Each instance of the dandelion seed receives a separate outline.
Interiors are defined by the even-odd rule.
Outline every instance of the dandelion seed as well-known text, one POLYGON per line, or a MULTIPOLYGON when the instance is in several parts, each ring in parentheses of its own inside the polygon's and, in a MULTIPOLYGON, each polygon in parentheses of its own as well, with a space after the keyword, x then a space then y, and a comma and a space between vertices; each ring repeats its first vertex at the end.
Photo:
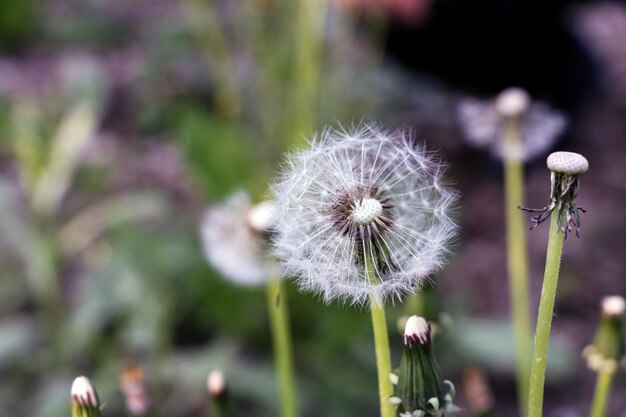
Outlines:
POLYGON ((265 234, 272 221, 273 213, 273 203, 265 202, 252 207, 248 193, 240 191, 232 195, 222 204, 209 208, 206 212, 200 226, 200 233, 202 240, 205 257, 210 264, 226 278, 238 284, 245 285, 255 285, 265 282, 269 277, 277 275, 276 265, 267 254, 265 248, 265 234))
POLYGON ((442 178, 444 167, 437 162, 404 131, 387 132, 374 125, 366 125, 350 131, 327 129, 310 141, 310 149, 289 155, 281 179, 272 187, 277 208, 274 245, 286 275, 296 276, 301 289, 321 294, 326 302, 336 299, 362 305, 370 299, 381 303, 386 299, 395 299, 415 290, 430 274, 442 266, 449 242, 456 236, 457 227, 449 216, 458 194, 445 186, 442 178))

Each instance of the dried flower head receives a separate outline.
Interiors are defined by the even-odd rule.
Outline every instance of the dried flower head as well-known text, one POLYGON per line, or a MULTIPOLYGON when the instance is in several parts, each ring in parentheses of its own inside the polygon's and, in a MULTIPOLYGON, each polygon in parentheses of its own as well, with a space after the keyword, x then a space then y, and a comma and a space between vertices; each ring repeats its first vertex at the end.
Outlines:
POLYGON ((567 119, 562 113, 552 108, 548 104, 538 101, 531 101, 527 94, 516 88, 504 90, 495 100, 482 100, 474 98, 465 98, 461 99, 457 108, 457 115, 466 140, 472 145, 481 148, 487 148, 494 154, 501 158, 504 156, 505 148, 502 139, 506 121, 512 117, 518 117, 521 134, 521 160, 531 160, 547 151, 566 128, 567 124, 567 119))
POLYGON ((209 208, 206 212, 200 226, 200 231, 204 251, 207 261, 226 278, 238 284, 247 285, 256 285, 266 281, 269 277, 277 273, 275 264, 267 255, 265 248, 265 234, 272 221, 273 211, 273 204, 266 202, 252 207, 248 193, 240 191, 232 195, 222 204, 209 208))
POLYGON ((457 198, 457 194, 445 186, 442 179, 443 167, 414 142, 406 131, 387 132, 374 125, 366 125, 351 131, 327 129, 310 141, 310 148, 290 155, 281 178, 273 187, 277 210, 274 242, 277 255, 283 264, 286 275, 297 276, 301 289, 322 294, 325 301, 339 299, 356 304, 366 303, 370 299, 378 303, 414 291, 427 275, 441 267, 451 239, 455 237, 457 228, 450 216, 450 210, 457 198))
POLYGON ((567 237, 573 226, 578 237, 580 233, 580 220, 579 211, 585 212, 585 210, 578 206, 575 201, 577 196, 580 183, 580 176, 588 171, 589 165, 587 159, 578 153, 558 151, 553 153, 548 156, 546 164, 551 173, 551 190, 550 201, 545 207, 538 209, 519 207, 522 210, 534 213, 540 213, 531 219, 533 223, 531 230, 550 217, 551 213, 556 209, 559 230, 567 237))

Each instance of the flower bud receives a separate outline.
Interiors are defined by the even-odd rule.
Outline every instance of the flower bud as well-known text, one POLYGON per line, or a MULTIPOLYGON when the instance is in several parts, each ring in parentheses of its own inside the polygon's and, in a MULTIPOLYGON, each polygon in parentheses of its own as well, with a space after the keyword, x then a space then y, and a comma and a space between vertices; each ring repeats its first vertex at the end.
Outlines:
POLYGON ((431 328, 424 318, 417 316, 411 316, 407 321, 404 334, 404 346, 400 365, 398 383, 396 389, 396 396, 390 399, 391 403, 397 405, 398 415, 429 416, 441 416, 446 411, 452 411, 456 409, 452 402, 454 394, 454 386, 448 381, 444 380, 431 348, 431 328))
POLYGON ((71 403, 72 417, 100 417, 100 402, 96 391, 89 379, 83 376, 75 378, 71 388, 71 403))
POLYGON ((596 334, 592 343, 583 350, 583 356, 587 362, 587 366, 591 369, 598 372, 614 372, 619 362, 624 356, 626 352, 624 322, 624 315, 626 308, 626 302, 623 297, 618 296, 605 297, 602 301, 602 316, 596 334))
POLYGON ((218 417, 233 417, 235 414, 233 405, 230 396, 224 373, 220 370, 216 369, 209 374, 207 380, 207 386, 209 395, 212 401, 213 416, 218 417))

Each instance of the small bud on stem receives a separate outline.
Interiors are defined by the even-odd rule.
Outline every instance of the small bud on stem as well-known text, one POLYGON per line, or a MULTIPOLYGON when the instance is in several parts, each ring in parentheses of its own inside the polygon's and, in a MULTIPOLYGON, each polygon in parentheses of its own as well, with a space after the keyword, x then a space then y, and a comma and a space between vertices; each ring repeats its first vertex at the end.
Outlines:
POLYGON ((403 415, 442 416, 445 411, 452 411, 456 409, 452 402, 454 394, 454 387, 450 382, 443 379, 442 375, 431 349, 431 343, 430 326, 423 317, 411 316, 406 322, 404 337, 404 346, 399 371, 396 395, 389 400, 396 406, 399 415, 403 415))
POLYGON ((99 398, 95 389, 87 377, 81 376, 75 379, 71 388, 71 401, 72 417, 100 417, 100 403, 99 398))
POLYGON ((221 370, 217 369, 208 374, 207 383, 208 392, 212 401, 212 406, 213 416, 218 417, 231 417, 235 416, 234 409, 224 374, 221 370))
POLYGON ((609 296, 603 298, 601 305, 602 316, 595 336, 593 342, 583 350, 583 356, 587 362, 587 366, 591 369, 598 372, 614 372, 617 368, 619 362, 626 352, 624 328, 624 315, 626 308, 626 300, 620 296, 609 296))

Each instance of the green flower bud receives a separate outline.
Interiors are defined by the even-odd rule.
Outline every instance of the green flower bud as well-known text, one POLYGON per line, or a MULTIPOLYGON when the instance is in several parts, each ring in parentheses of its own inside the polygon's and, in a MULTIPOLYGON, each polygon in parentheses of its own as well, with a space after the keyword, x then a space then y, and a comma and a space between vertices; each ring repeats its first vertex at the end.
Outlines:
POLYGON ((212 401, 212 406, 213 416, 220 417, 231 417, 235 416, 234 408, 224 374, 221 370, 216 369, 210 373, 207 379, 207 386, 209 395, 212 401))
POLYGON ((602 316, 596 334, 592 343, 584 349, 583 355, 587 362, 587 366, 594 371, 614 372, 617 368, 619 362, 626 353, 624 323, 624 314, 626 310, 626 302, 622 296, 609 296, 602 299, 602 316))
POLYGON ((424 318, 412 315, 406 322, 404 337, 404 346, 399 369, 398 382, 396 388, 396 396, 391 398, 390 402, 397 404, 397 411, 400 416, 442 416, 444 412, 457 410, 452 402, 454 395, 454 386, 448 381, 444 380, 431 348, 431 328, 424 318))
POLYGON ((71 388, 71 409, 72 417, 100 417, 100 402, 96 391, 89 379, 83 376, 75 378, 71 388))

